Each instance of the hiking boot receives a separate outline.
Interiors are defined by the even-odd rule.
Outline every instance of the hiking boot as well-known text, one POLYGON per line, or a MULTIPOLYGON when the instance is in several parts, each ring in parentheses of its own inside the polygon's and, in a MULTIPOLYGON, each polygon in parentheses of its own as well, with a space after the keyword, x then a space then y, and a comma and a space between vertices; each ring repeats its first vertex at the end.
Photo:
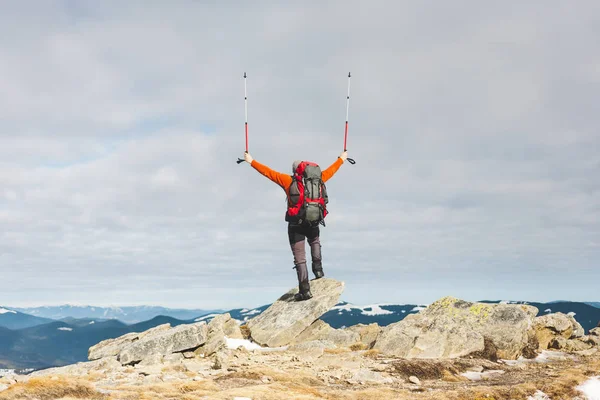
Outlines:
POLYGON ((301 301, 308 300, 313 297, 311 291, 310 293, 310 290, 304 293, 300 292, 295 294, 294 297, 295 301, 301 301))
POLYGON ((293 296, 296 301, 300 301, 307 300, 313 297, 311 292, 310 291, 310 285, 308 281, 308 280, 299 283, 299 292, 293 296))
POLYGON ((312 270, 315 276, 315 279, 319 279, 323 277, 324 275, 324 273, 322 268, 322 264, 321 262, 317 262, 312 264, 312 270))

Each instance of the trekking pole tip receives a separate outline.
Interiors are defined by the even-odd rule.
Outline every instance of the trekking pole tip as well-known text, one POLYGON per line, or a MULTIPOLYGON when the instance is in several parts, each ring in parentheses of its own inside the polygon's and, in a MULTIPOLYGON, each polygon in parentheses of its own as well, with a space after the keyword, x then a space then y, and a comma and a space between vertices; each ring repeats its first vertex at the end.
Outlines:
POLYGON ((242 77, 246 78, 247 76, 246 77, 246 72, 244 72, 244 76, 242 77))
POLYGON ((349 79, 351 76, 350 71, 348 74, 349 79))

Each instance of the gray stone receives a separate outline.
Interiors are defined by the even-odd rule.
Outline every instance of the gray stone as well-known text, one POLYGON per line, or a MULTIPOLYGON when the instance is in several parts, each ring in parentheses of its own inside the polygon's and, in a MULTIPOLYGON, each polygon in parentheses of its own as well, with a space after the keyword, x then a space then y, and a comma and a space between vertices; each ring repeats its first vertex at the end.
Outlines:
POLYGON ((305 351, 316 348, 321 349, 333 349, 338 347, 332 341, 326 340, 313 340, 292 345, 288 347, 288 350, 298 352, 305 351))
POLYGON ((86 375, 91 371, 113 371, 122 369, 122 365, 116 360, 116 356, 112 356, 92 361, 84 362, 80 362, 60 367, 54 367, 32 372, 26 377, 52 376, 53 375, 66 375, 81 376, 86 375))
POLYGON ((298 287, 292 289, 278 299, 264 312, 248 321, 247 326, 250 330, 252 339, 257 343, 264 346, 275 347, 288 345, 309 326, 321 316, 337 304, 344 288, 344 283, 330 278, 322 278, 310 282, 313 298, 303 301, 294 301, 294 294, 298 292, 298 287))
POLYGON ((369 349, 373 346, 379 334, 381 333, 382 329, 377 323, 372 323, 368 325, 362 324, 353 325, 345 329, 348 331, 355 332, 360 335, 360 342, 362 343, 369 349))
POLYGON ((373 347, 385 354, 407 358, 453 358, 476 354, 487 354, 486 339, 491 342, 498 357, 505 359, 517 359, 529 345, 529 330, 538 311, 535 307, 525 305, 474 303, 464 301, 451 297, 445 297, 432 304, 418 314, 410 314, 401 321, 384 327, 373 347))
POLYGON ((226 313, 217 316, 212 319, 208 325, 208 333, 207 340, 201 351, 204 356, 209 356, 226 347, 226 338, 244 339, 239 326, 235 320, 231 318, 230 313, 226 313))
POLYGON ((149 365, 162 364, 164 355, 156 353, 158 354, 151 354, 139 362, 138 366, 149 365))
POLYGON ((292 341, 293 344, 317 340, 322 340, 329 341, 340 347, 349 347, 354 344, 360 342, 360 334, 349 330, 339 329, 335 329, 325 322, 319 319, 314 322, 292 341))
POLYGON ((180 352, 176 352, 174 353, 168 354, 163 356, 163 363, 177 363, 181 362, 185 358, 183 354, 180 352))
POLYGON ((124 348, 119 354, 118 358, 121 364, 125 365, 140 361, 153 354, 158 354, 167 355, 171 353, 184 351, 196 348, 205 343, 207 334, 207 326, 205 322, 180 325, 165 331, 161 331, 151 335, 147 335, 124 348))
POLYGON ((393 383, 393 379, 391 377, 387 377, 380 373, 366 368, 361 368, 356 371, 352 372, 350 380, 360 383, 390 384, 393 383))
POLYGON ((92 361, 98 359, 105 357, 117 356, 123 348, 135 341, 139 340, 149 335, 152 335, 156 333, 170 329, 170 323, 159 325, 146 331, 140 333, 136 332, 129 333, 116 338, 104 340, 89 348, 88 351, 88 360, 92 361))

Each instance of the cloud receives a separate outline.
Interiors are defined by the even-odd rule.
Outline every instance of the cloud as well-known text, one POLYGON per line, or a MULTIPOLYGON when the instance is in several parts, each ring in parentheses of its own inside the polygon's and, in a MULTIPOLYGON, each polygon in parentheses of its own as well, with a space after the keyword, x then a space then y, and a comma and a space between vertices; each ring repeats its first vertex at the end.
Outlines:
POLYGON ((327 167, 341 153, 345 118, 347 73, 352 70, 348 148, 357 165, 344 165, 328 184, 331 213, 322 234, 326 275, 346 281, 345 300, 357 303, 393 302, 428 303, 450 294, 473 300, 485 298, 593 300, 598 273, 600 202, 597 113, 600 59, 593 51, 600 12, 594 2, 580 2, 578 8, 548 7, 546 3, 507 4, 462 2, 453 3, 347 2, 277 5, 268 2, 216 4, 183 1, 178 7, 158 3, 64 2, 46 4, 16 3, 4 6, 0 18, 0 220, 0 260, 3 285, 0 303, 14 306, 72 302, 94 304, 150 304, 197 307, 255 307, 272 301, 297 283, 286 233, 284 192, 246 165, 233 163, 244 151, 243 72, 248 72, 249 147, 255 159, 287 174, 294 159, 312 159, 327 167))

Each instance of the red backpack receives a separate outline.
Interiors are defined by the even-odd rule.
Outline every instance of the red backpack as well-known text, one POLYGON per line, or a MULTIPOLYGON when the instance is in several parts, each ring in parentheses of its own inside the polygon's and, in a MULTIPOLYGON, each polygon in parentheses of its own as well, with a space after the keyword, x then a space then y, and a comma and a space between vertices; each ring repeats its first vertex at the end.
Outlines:
POLYGON ((322 178, 322 173, 318 164, 307 161, 302 161, 292 176, 293 180, 289 192, 288 207, 285 220, 291 222, 303 225, 315 226, 319 224, 325 225, 324 220, 328 213, 326 206, 328 202, 328 198, 326 188, 322 178))

